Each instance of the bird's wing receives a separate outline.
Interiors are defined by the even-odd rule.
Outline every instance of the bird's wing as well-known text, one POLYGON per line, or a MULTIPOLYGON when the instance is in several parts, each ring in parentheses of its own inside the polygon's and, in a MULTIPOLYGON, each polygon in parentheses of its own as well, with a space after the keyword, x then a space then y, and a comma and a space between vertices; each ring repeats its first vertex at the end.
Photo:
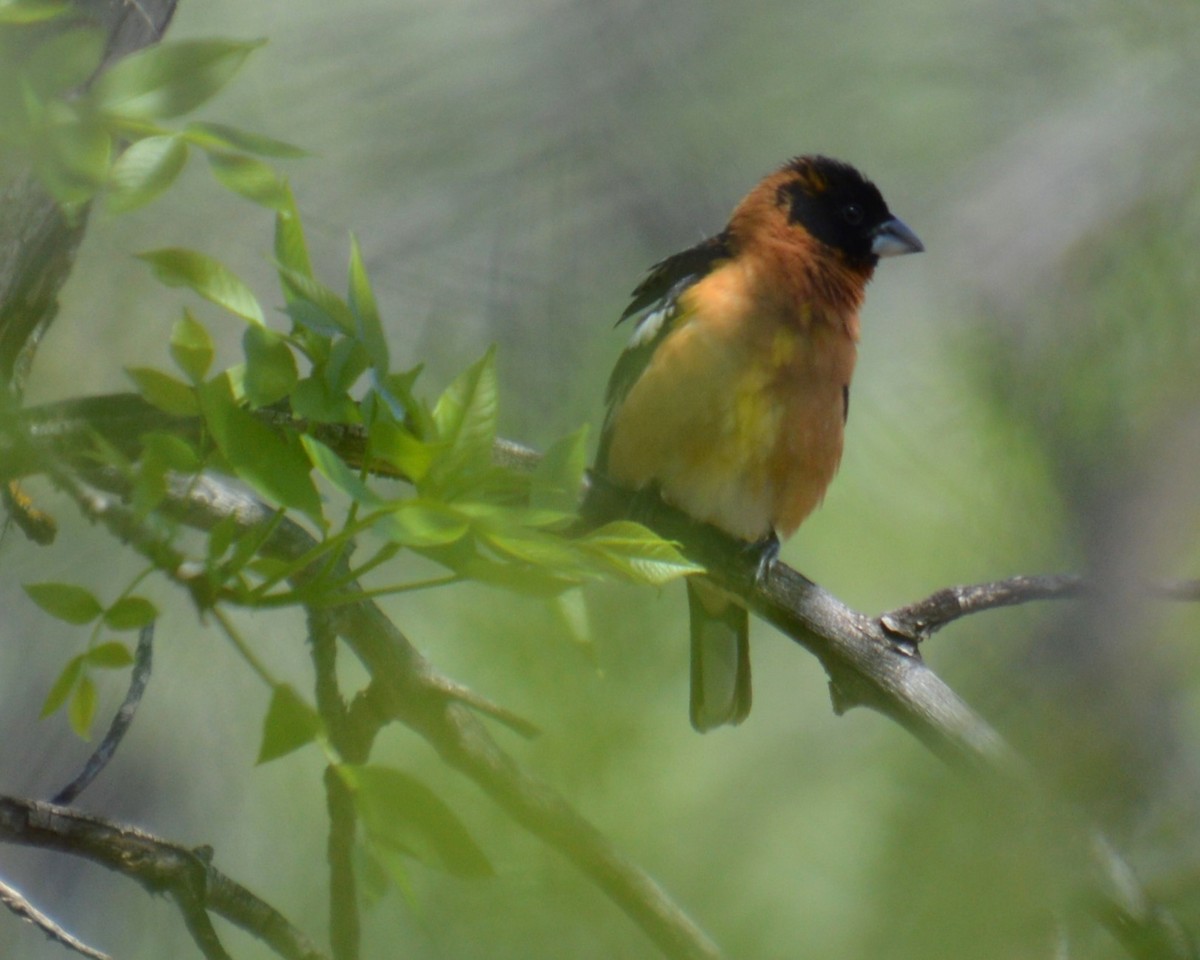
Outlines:
POLYGON ((613 413, 642 373, 658 346, 669 334, 680 318, 678 299, 683 292, 732 255, 727 234, 723 232, 710 238, 695 246, 656 263, 633 292, 631 302, 619 319, 618 323, 640 312, 646 311, 638 322, 628 345, 617 361, 609 380, 605 397, 608 413, 602 432, 595 467, 603 473, 606 465, 610 426, 613 413))

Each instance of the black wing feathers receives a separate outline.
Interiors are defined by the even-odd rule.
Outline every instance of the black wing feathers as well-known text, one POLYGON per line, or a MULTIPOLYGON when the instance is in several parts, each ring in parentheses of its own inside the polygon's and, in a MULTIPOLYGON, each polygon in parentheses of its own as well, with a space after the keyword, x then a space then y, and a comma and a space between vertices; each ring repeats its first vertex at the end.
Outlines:
POLYGON ((718 262, 732 257, 729 232, 723 231, 697 245, 668 257, 653 265, 645 277, 633 291, 631 301, 620 317, 618 323, 642 311, 654 306, 664 300, 681 281, 689 277, 700 277, 710 272, 718 262))

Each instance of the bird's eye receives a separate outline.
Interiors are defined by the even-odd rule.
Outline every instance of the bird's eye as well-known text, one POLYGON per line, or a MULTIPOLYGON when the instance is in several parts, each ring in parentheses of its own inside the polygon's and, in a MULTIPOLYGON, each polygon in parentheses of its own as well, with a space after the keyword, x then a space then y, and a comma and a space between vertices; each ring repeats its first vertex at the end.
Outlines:
POLYGON ((841 208, 840 213, 843 220, 848 224, 852 226, 858 226, 863 222, 864 214, 863 208, 857 204, 847 204, 841 208))

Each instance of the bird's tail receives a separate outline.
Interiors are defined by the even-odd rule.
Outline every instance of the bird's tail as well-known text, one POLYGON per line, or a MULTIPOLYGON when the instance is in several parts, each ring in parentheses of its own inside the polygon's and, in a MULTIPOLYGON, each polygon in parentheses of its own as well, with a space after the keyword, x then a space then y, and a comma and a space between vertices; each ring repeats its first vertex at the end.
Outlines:
POLYGON ((691 577, 687 579, 691 641, 691 684, 690 719, 696 731, 705 732, 722 724, 738 724, 748 716, 751 705, 751 687, 748 610, 704 578, 691 577))

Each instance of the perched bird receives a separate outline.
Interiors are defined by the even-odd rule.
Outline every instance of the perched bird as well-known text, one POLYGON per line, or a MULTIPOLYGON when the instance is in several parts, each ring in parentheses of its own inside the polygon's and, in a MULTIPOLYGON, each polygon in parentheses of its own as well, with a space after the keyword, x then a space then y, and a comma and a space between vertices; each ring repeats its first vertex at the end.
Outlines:
MULTIPOLYGON (((924 247, 913 231, 890 212, 878 189, 852 166, 821 156, 800 156, 768 175, 742 200, 721 232, 652 266, 618 322, 643 313, 607 387, 607 410, 595 470, 620 488, 651 492, 696 519, 756 546, 765 572, 778 553, 779 537, 789 537, 820 502, 839 465, 865 287, 880 257, 920 252, 924 247)), ((694 576, 687 581, 691 622, 691 723, 699 731, 741 722, 749 713, 751 698, 747 610, 709 581, 694 576)))

